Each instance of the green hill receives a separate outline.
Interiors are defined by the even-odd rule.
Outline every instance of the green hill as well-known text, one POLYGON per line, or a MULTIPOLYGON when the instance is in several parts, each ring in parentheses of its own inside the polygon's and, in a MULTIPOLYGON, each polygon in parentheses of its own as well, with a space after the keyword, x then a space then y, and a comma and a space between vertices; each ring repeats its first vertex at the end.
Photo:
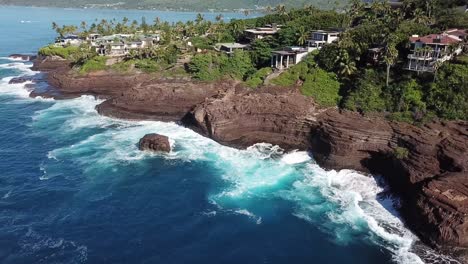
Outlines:
POLYGON ((197 11, 210 10, 224 10, 247 9, 261 9, 270 6, 274 7, 280 4, 290 7, 301 7, 307 4, 313 5, 320 8, 332 8, 338 5, 342 5, 349 0, 234 0, 147 0, 138 1, 132 0, 72 0, 67 1, 59 0, 0 0, 0 5, 42 6, 65 7, 77 7, 100 8, 145 9, 154 9, 189 10, 197 11))

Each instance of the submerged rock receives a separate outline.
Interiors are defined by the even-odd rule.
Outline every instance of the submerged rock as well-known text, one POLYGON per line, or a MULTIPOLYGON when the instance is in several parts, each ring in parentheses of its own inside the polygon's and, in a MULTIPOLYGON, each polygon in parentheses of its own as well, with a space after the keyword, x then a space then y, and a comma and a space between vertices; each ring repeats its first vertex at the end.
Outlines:
POLYGON ((157 134, 146 134, 139 142, 139 149, 143 151, 163 152, 167 152, 168 154, 171 150, 171 147, 169 142, 169 138, 165 136, 157 134))

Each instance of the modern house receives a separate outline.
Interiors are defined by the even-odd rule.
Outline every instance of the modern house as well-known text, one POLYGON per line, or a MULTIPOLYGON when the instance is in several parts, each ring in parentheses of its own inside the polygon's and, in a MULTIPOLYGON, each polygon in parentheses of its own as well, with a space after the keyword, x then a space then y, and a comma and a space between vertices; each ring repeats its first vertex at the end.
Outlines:
POLYGON ((73 34, 69 34, 57 40, 55 43, 56 46, 69 46, 67 45, 76 46, 80 46, 84 41, 77 35, 73 34))
POLYGON ((123 34, 113 34, 115 35, 104 36, 100 36, 96 38, 90 40, 90 45, 94 48, 99 55, 118 56, 124 56, 130 53, 131 50, 135 50, 152 47, 152 46, 157 44, 160 40, 159 35, 155 34, 145 35, 123 34))
POLYGON ((308 47, 312 50, 319 49, 325 45, 333 42, 338 40, 341 32, 336 30, 329 31, 325 30, 316 30, 311 32, 311 34, 310 39, 306 42, 308 43, 308 47))
POLYGON ((257 39, 262 39, 269 36, 273 36, 277 34, 280 29, 279 25, 274 24, 270 24, 272 25, 267 25, 264 27, 256 27, 258 28, 244 30, 244 32, 245 36, 248 40, 253 41, 257 39))
POLYGON ((302 61, 302 60, 312 51, 307 48, 301 47, 287 47, 282 50, 274 51, 272 52, 271 63, 271 67, 280 70, 287 69, 291 66, 295 65, 302 61))
POLYGON ((219 43, 215 46, 215 50, 226 53, 227 54, 232 54, 234 51, 239 50, 244 50, 248 48, 249 46, 244 44, 236 43, 219 43))
POLYGON ((407 70, 421 72, 434 72, 439 64, 451 59, 462 52, 464 43, 466 45, 467 32, 466 30, 452 29, 439 34, 432 34, 425 36, 414 35, 410 38, 411 48, 411 52, 408 56, 408 62, 405 68, 407 70))

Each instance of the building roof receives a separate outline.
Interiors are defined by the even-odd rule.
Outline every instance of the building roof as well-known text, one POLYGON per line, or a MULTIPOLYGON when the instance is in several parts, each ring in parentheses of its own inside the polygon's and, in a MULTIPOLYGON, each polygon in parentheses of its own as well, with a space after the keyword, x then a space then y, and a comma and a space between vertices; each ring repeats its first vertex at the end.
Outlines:
POLYGON ((297 47, 292 46, 294 47, 287 47, 282 50, 274 51, 273 52, 274 54, 285 55, 293 55, 298 54, 305 53, 309 52, 307 48, 297 47))
POLYGON ((216 45, 219 46, 223 46, 228 48, 237 49, 235 48, 239 49, 242 49, 248 47, 248 45, 237 43, 220 43, 216 45))
POLYGON ((413 43, 420 42, 427 44, 437 44, 448 45, 461 42, 461 40, 457 37, 453 35, 445 34, 431 34, 429 35, 420 37, 418 36, 414 36, 410 37, 410 41, 413 43))
POLYGON ((451 35, 456 36, 460 38, 464 38, 468 36, 468 30, 464 29, 449 29, 444 32, 445 33, 451 35))
POLYGON ((271 28, 256 28, 254 29, 248 29, 244 31, 247 32, 254 34, 275 34, 279 31, 271 28))
POLYGON ((332 34, 338 34, 342 32, 343 31, 335 30, 314 30, 310 32, 313 33, 311 34, 316 33, 332 34))

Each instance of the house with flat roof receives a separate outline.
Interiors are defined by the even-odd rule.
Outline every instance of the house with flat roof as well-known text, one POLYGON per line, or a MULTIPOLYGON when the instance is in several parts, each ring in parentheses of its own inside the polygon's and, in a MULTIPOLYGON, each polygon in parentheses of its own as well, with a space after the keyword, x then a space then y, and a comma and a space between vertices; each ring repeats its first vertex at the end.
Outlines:
POLYGON ((123 56, 129 54, 131 50, 135 50, 147 48, 151 47, 157 44, 160 40, 159 34, 136 35, 132 34, 115 34, 113 35, 105 36, 101 36, 90 41, 91 46, 95 48, 97 53, 102 56, 106 55, 113 56, 123 56))
POLYGON ((307 48, 301 47, 287 47, 282 50, 274 51, 272 52, 271 61, 271 67, 280 70, 287 69, 292 66, 297 64, 303 60, 303 59, 312 51, 307 48))
POLYGON ((239 50, 244 50, 248 48, 249 46, 249 45, 237 43, 219 43, 215 45, 215 50, 226 53, 227 54, 232 54, 234 51, 239 50))
POLYGON ((79 46, 85 41, 77 35, 75 34, 70 34, 58 39, 55 43, 56 46, 69 46, 67 45, 75 46, 79 46))
POLYGON ((439 34, 432 34, 424 36, 412 35, 409 40, 411 44, 410 48, 411 52, 408 56, 408 60, 406 70, 421 72, 434 72, 439 64, 451 59, 455 56, 461 53, 463 49, 463 45, 466 45, 466 38, 468 35, 466 30, 452 29, 439 34))
POLYGON ((259 27, 251 29, 244 30, 244 34, 247 40, 253 41, 257 39, 262 39, 269 36, 273 36, 277 34, 279 32, 280 28, 275 24, 270 24, 272 25, 267 25, 264 27, 259 27))
POLYGON ((333 42, 338 40, 340 35, 341 31, 333 30, 315 30, 311 32, 310 38, 307 42, 309 48, 313 50, 318 49, 319 49, 325 45, 333 42))

